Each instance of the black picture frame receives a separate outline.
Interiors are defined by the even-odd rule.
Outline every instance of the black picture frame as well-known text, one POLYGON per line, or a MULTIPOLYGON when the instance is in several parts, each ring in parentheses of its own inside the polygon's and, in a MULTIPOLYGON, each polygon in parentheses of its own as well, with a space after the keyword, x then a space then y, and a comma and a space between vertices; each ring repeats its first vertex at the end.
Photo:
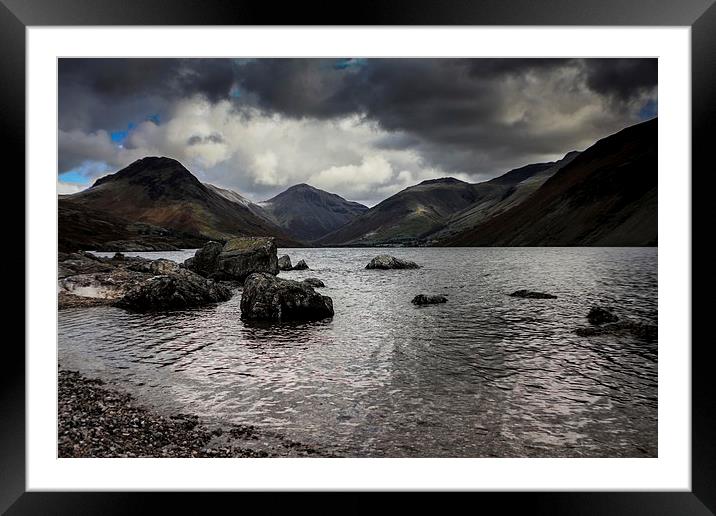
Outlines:
MULTIPOLYGON (((16 170, 25 170, 25 29, 29 26, 56 25, 451 25, 691 26, 692 60, 692 275, 708 274, 693 237, 710 219, 698 198, 709 194, 704 184, 712 168, 712 113, 716 111, 716 8, 713 0, 459 0, 452 1, 406 0, 359 4, 327 3, 280 3, 210 0, 0 0, 0 50, 2 66, 0 102, 4 153, 16 170)), ((540 514, 706 515, 716 513, 716 426, 714 422, 716 403, 712 387, 710 349, 712 339, 697 340, 695 330, 704 326, 708 304, 696 304, 697 294, 706 289, 706 282, 697 282, 692 289, 692 341, 678 344, 692 347, 692 488, 691 492, 481 493, 472 495, 468 506, 481 509, 498 504, 501 512, 519 510, 540 514)), ((12 514, 114 514, 144 511, 156 500, 168 511, 168 496, 162 494, 25 492, 25 352, 17 339, 7 338, 4 344, 5 361, 0 396, 0 510, 12 514)), ((314 495, 302 494, 287 502, 273 496, 271 505, 274 510, 305 508, 334 513, 335 505, 316 501, 314 495)), ((353 494, 341 501, 340 512, 366 512, 374 507, 373 495, 353 494)), ((189 499, 186 492, 171 497, 182 505, 183 512, 196 507, 209 508, 206 495, 189 499)), ((438 502, 443 513, 452 503, 465 504, 464 497, 457 497, 447 505, 445 501, 428 502, 422 494, 414 494, 410 503, 425 509, 438 502)), ((242 496, 242 506, 248 507, 258 495, 235 493, 220 496, 242 496)), ((17 248, 12 259, 16 267, 25 262, 24 248, 17 248)), ((14 192, 25 191, 23 178, 17 173, 8 180, 15 180, 14 192)), ((16 240, 25 241, 25 227, 15 224, 16 240)))

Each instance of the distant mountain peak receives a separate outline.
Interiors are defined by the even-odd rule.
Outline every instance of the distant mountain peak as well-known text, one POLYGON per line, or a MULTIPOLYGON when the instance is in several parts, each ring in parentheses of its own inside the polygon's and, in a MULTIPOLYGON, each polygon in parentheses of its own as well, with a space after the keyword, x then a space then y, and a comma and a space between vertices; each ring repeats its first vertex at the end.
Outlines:
POLYGON ((442 184, 466 184, 466 182, 452 177, 444 177, 440 178, 425 180, 419 183, 419 185, 442 184))
POLYGON ((96 180, 92 187, 93 188, 106 183, 124 179, 129 179, 142 176, 150 176, 158 171, 171 170, 174 176, 178 176, 189 180, 198 182, 197 178, 177 160, 172 158, 160 156, 149 156, 137 160, 126 167, 113 174, 102 177, 96 180))
POLYGON ((355 202, 347 200, 336 194, 328 192, 304 183, 300 183, 292 186, 268 200, 258 203, 282 227, 298 238, 308 241, 314 240, 346 224, 369 208, 355 202))

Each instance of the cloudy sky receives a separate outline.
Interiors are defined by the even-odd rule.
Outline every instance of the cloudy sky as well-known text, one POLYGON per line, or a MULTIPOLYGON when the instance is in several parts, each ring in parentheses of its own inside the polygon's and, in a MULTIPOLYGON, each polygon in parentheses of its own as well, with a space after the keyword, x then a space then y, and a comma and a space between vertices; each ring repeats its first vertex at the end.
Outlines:
POLYGON ((657 59, 374 59, 59 59, 59 123, 58 192, 71 193, 87 187, 97 178, 120 169, 141 157, 162 155, 178 159, 202 181, 235 190, 255 201, 267 199, 289 186, 303 182, 370 205, 425 179, 450 176, 473 182, 483 181, 524 164, 555 160, 571 150, 582 150, 600 138, 657 114, 657 59))

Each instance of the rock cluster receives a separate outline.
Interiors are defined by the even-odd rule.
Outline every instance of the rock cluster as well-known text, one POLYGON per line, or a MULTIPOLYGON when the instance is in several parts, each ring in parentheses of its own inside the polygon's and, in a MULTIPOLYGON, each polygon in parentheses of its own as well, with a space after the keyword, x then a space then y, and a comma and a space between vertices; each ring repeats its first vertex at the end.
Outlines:
POLYGON ((366 269, 417 269, 420 267, 415 262, 404 260, 388 255, 379 255, 374 258, 366 265, 366 269))
POLYGON ((320 320, 334 315, 332 299, 327 296, 320 295, 310 286, 302 282, 279 278, 267 273, 253 273, 245 280, 240 304, 241 310, 241 318, 247 320, 285 321, 290 320, 320 320))
POLYGON ((128 309, 141 311, 191 308, 230 299, 232 293, 229 288, 214 281, 203 277, 170 260, 163 259, 155 260, 133 257, 126 257, 118 253, 113 258, 98 258, 88 253, 59 256, 58 288, 58 304, 60 308, 70 308, 112 304, 128 309))

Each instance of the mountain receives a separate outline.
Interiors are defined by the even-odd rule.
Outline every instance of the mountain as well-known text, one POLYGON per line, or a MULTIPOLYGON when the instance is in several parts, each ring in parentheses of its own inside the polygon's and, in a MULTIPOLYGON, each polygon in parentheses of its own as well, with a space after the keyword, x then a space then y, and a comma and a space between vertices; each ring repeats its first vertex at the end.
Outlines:
POLYGON ((451 215, 445 223, 444 227, 430 235, 430 243, 449 238, 523 202, 559 170, 572 161, 580 153, 572 150, 563 159, 553 162, 528 165, 511 171, 498 177, 475 186, 485 192, 480 199, 475 203, 460 211, 451 215))
POLYGON ((475 224, 494 212, 522 201, 530 191, 540 185, 561 166, 563 161, 533 164, 510 171, 495 179, 477 184, 472 184, 452 178, 428 180, 400 192, 380 203, 349 224, 319 240, 322 245, 423 245, 430 244, 441 238, 445 238, 475 224))
POLYGON ((289 188, 283 192, 270 199, 259 204, 271 220, 284 229, 295 238, 306 241, 316 240, 336 229, 343 226, 369 209, 365 206, 356 202, 349 201, 337 195, 318 189, 306 184, 299 184, 289 188))
POLYGON ((240 205, 246 208, 258 217, 264 220, 271 225, 276 225, 276 222, 272 218, 268 212, 263 209, 260 205, 255 203, 244 197, 237 192, 232 190, 222 188, 208 183, 204 183, 205 186, 219 195, 232 202, 240 205))
POLYGON ((636 246, 657 244, 657 118, 629 127, 599 141, 563 166, 522 202, 442 241, 441 245, 462 246, 636 246))
MULTIPOLYGON (((301 244, 287 235, 280 227, 266 219, 256 215, 240 198, 230 199, 228 194, 217 193, 217 188, 204 185, 176 160, 164 157, 147 157, 136 161, 118 172, 98 179, 89 189, 57 200, 63 209, 88 210, 118 220, 146 224, 197 237, 222 240, 235 236, 275 236, 279 245, 292 246, 301 244)), ((76 223, 69 217, 59 227, 60 234, 82 234, 72 224, 80 224, 81 216, 76 223)))
POLYGON ((350 223, 318 240, 321 245, 364 245, 413 244, 417 240, 441 227, 447 216, 476 202, 479 197, 474 185, 452 178, 443 178, 425 181, 401 191, 368 210, 350 223))

